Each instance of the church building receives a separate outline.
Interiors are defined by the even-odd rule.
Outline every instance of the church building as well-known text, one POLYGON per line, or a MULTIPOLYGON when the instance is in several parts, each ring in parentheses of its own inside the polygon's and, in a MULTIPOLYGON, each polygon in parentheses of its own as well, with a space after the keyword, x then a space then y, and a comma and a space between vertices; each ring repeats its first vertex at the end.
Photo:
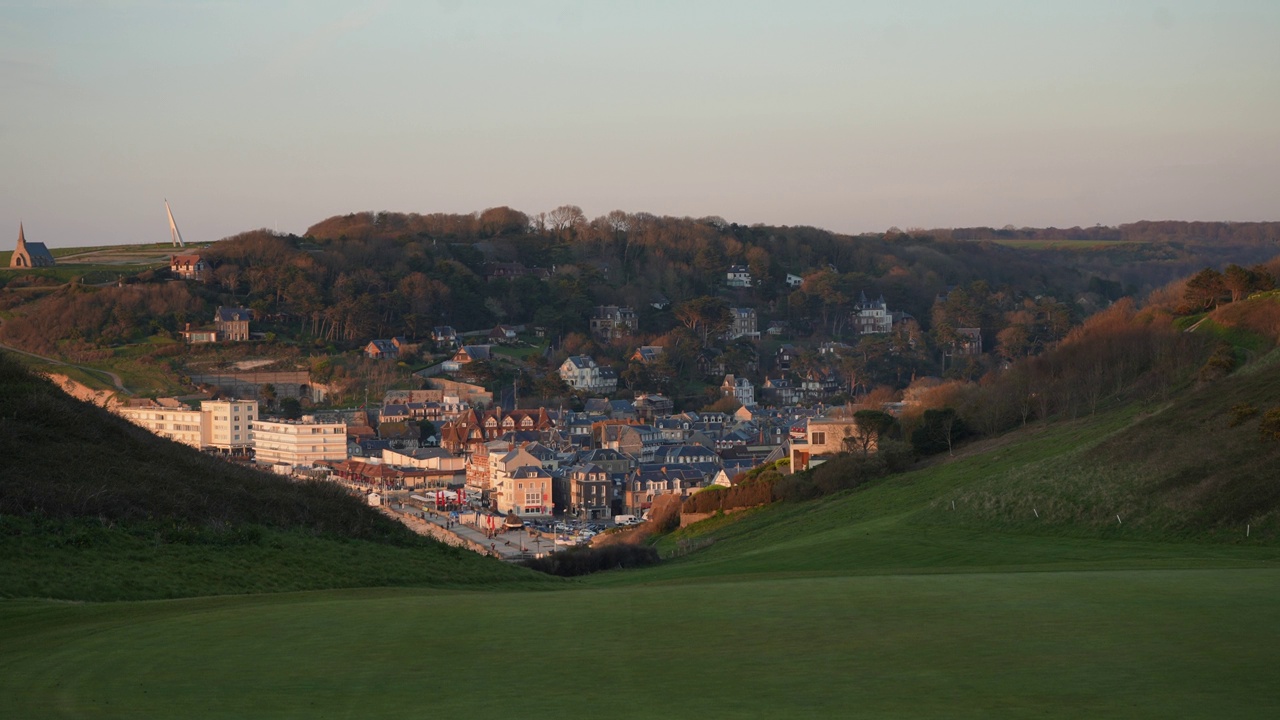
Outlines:
POLYGON ((10 268, 50 267, 55 265, 55 260, 44 244, 33 242, 29 243, 25 240, 23 227, 20 222, 19 235, 16 248, 11 257, 10 268))

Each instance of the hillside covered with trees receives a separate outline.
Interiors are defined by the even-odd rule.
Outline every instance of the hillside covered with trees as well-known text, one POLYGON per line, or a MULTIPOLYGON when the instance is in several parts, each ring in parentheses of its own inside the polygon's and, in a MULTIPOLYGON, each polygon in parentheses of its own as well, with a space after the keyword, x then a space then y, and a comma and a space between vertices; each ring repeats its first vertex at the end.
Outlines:
MULTIPOLYGON (((168 366, 180 376, 192 354, 212 352, 166 346, 186 325, 207 322, 215 307, 246 305, 280 357, 333 356, 357 350, 373 338, 402 336, 424 348, 407 363, 430 360, 432 327, 446 324, 460 331, 486 330, 500 323, 540 329, 552 351, 526 358, 524 366, 477 367, 474 380, 490 386, 517 381, 544 398, 564 391, 545 371, 569 354, 590 354, 617 368, 627 390, 687 391, 704 381, 697 365, 708 348, 722 358, 724 373, 768 373, 778 342, 800 344, 800 371, 818 366, 840 375, 850 394, 880 385, 902 389, 914 378, 932 375, 976 379, 998 364, 1033 355, 1065 337, 1083 318, 1123 297, 1144 293, 1204 267, 1248 266, 1258 275, 1275 273, 1256 266, 1278 251, 1276 223, 1136 223, 1115 228, 911 230, 849 236, 809 227, 744 226, 716 218, 677 218, 616 211, 591 219, 573 205, 534 215, 503 207, 467 214, 357 213, 325 219, 298 236, 252 231, 226 239, 199 251, 211 268, 202 282, 176 283, 165 269, 150 270, 101 288, 80 282, 35 287, 20 274, 0 277, 0 343, 79 362, 99 362, 129 345, 142 347, 139 361, 168 366), (623 305, 638 312, 639 329, 623 338, 600 339, 587 331, 593 307, 623 305), (860 335, 849 320, 862 301, 882 297, 901 320, 890 335, 860 335), (758 331, 775 324, 780 332, 755 344, 721 339, 729 307, 750 307, 758 313, 758 331), (961 328, 980 328, 985 354, 956 353, 961 328), (641 345, 662 345, 666 354, 655 366, 638 366, 628 360, 641 345), (725 272, 738 265, 753 279, 748 287, 726 287, 725 272), (817 356, 822 342, 839 342, 838 358, 817 356)), ((369 369, 312 359, 318 381, 334 381, 369 369)))

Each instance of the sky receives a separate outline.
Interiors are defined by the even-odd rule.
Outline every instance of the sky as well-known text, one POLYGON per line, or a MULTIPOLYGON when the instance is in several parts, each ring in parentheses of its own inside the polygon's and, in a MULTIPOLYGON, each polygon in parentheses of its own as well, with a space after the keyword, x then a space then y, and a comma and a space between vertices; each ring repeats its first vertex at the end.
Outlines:
POLYGON ((690 0, 634 2, 547 0, 332 2, 0 0, 0 248, 23 221, 28 239, 55 247, 167 241, 166 197, 186 241, 210 241, 259 227, 297 234, 326 217, 358 211, 469 212, 505 205, 533 214, 573 203, 593 217, 615 209, 779 225, 809 225, 850 233, 914 227, 1095 225, 1151 219, 1280 221, 1280 3, 1273 0, 1066 2, 979 0, 940 2, 690 0))

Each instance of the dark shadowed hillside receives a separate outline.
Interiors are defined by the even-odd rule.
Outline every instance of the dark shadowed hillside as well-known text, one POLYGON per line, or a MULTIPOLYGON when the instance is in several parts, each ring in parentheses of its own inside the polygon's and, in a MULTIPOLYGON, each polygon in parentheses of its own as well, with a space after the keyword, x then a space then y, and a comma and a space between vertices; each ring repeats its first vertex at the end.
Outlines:
POLYGON ((229 463, 153 435, 100 408, 74 399, 0 354, 0 523, 0 596, 36 596, 104 600, 384 585, 476 585, 532 577, 530 573, 419 537, 331 484, 295 482, 229 463))
POLYGON ((0 356, 0 450, 6 462, 0 469, 0 514, 66 520, 91 517, 106 522, 178 522, 195 527, 216 529, 245 524, 388 542, 403 542, 410 533, 333 485, 312 483, 301 484, 226 462, 156 436, 100 408, 73 399, 46 380, 30 373, 7 356, 0 356))

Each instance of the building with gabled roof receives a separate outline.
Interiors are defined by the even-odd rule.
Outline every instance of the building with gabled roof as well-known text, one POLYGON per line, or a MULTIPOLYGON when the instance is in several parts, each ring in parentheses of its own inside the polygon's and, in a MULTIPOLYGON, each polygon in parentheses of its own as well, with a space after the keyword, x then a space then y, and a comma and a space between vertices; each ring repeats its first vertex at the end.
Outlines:
POLYGON ((464 345, 458 349, 453 356, 442 364, 445 372, 456 372, 464 365, 473 362, 490 360, 492 356, 491 351, 492 345, 464 345))
POLYGON ((518 341, 518 332, 516 328, 512 326, 499 324, 490 331, 488 337, 492 342, 500 344, 512 344, 518 341))
POLYGON ((677 494, 683 497, 689 494, 691 490, 704 486, 713 478, 719 467, 715 466, 707 468, 709 475, 699 468, 685 464, 658 464, 654 463, 641 465, 627 475, 625 480, 623 505, 629 513, 640 514, 651 508, 654 498, 660 495, 677 494))
POLYGON ((559 376, 575 391, 602 394, 611 394, 617 390, 617 374, 612 368, 602 367, 590 356, 582 355, 575 355, 566 359, 559 368, 559 376))
POLYGON ((499 438, 509 432, 531 431, 541 433, 550 432, 555 426, 546 409, 505 411, 500 408, 496 408, 480 414, 472 408, 441 428, 441 446, 453 453, 471 454, 476 452, 479 446, 499 438))
POLYGON ((630 358, 631 362, 638 362, 642 364, 652 364, 658 362, 663 356, 665 352, 664 346, 650 345, 645 345, 636 349, 630 358))
POLYGON ((608 305, 610 306, 596 306, 590 319, 590 330, 593 335, 604 340, 625 337, 635 332, 638 327, 638 316, 631 307, 608 305))
POLYGON ((53 267, 56 262, 44 243, 26 241, 22 223, 20 223, 19 234, 16 247, 10 259, 10 268, 53 267))
POLYGON ((172 274, 182 279, 195 280, 202 280, 206 275, 209 269, 207 264, 199 254, 179 254, 170 257, 170 270, 172 274))
POLYGON ((403 337, 396 337, 394 338, 380 338, 371 340, 365 347, 363 351, 366 356, 372 359, 396 359, 405 345, 405 341, 403 337))
POLYGON ((219 341, 239 341, 248 340, 250 332, 249 325, 252 318, 252 310, 242 307, 219 307, 215 311, 214 323, 219 341))
POLYGON ((892 313, 887 309, 887 304, 883 295, 873 301, 868 300, 865 292, 861 292, 852 319, 855 328, 860 335, 888 333, 892 331, 893 321, 892 313))
POLYGON ((443 348, 452 348, 458 343, 456 330, 451 326, 434 326, 432 333, 432 340, 439 346, 443 348))
POLYGON ((750 407, 756 404, 755 399, 754 388, 746 377, 736 377, 732 374, 727 374, 721 386, 721 392, 724 397, 732 397, 742 406, 750 407))
POLYGON ((550 473, 540 467, 534 466, 521 466, 514 471, 511 476, 500 481, 497 487, 496 508, 501 514, 513 512, 522 517, 548 517, 554 513, 553 492, 553 479, 550 473))
POLYGON ((725 340, 732 340, 743 337, 751 339, 759 339, 757 312, 754 308, 744 308, 734 307, 729 309, 732 323, 725 333, 725 340))
POLYGON ((608 519, 612 515, 611 508, 613 497, 613 481, 609 471, 594 463, 587 463, 572 470, 569 474, 569 513, 578 518, 588 520, 608 519))
POLYGON ((643 421, 650 421, 656 418, 670 415, 674 409, 674 401, 660 394, 642 394, 637 397, 632 404, 636 417, 643 421))

